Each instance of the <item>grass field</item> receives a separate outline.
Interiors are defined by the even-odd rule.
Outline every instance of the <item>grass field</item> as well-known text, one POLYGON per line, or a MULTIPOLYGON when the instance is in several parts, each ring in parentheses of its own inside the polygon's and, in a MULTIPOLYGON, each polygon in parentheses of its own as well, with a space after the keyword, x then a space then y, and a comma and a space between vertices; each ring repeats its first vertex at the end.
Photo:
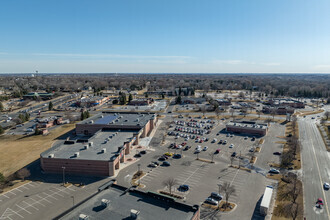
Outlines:
POLYGON ((52 143, 60 136, 66 133, 74 128, 74 124, 66 124, 55 129, 51 131, 50 135, 44 136, 33 136, 25 137, 21 135, 4 135, 0 137, 0 171, 4 176, 8 176, 32 162, 40 157, 40 153, 51 147, 52 143))

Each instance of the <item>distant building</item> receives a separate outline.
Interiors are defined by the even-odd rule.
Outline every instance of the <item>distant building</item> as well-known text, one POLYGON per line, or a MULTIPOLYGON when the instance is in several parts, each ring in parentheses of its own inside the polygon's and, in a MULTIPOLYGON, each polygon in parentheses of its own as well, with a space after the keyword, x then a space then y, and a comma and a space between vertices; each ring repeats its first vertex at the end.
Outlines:
POLYGON ((132 188, 128 189, 122 186, 115 184, 111 184, 107 189, 98 193, 83 203, 71 210, 66 214, 60 216, 56 219, 66 220, 91 219, 106 219, 117 220, 128 219, 155 220, 155 219, 162 220, 174 219, 179 220, 200 220, 200 209, 198 205, 190 205, 183 203, 177 201, 173 198, 152 192, 146 192, 132 188))
POLYGON ((63 120, 62 116, 50 116, 52 117, 47 117, 39 119, 37 119, 39 129, 40 128, 48 128, 53 126, 56 125, 62 124, 62 120, 63 120))
POLYGON ((206 100, 205 98, 191 97, 181 97, 181 104, 201 104, 207 101, 206 100))
POLYGON ((268 130, 268 126, 265 124, 258 124, 255 122, 245 121, 241 121, 243 122, 229 122, 226 126, 226 131, 228 132, 245 134, 254 135, 258 135, 263 136, 267 134, 268 130))
POLYGON ((23 99, 35 99, 40 98, 44 100, 48 100, 53 98, 53 93, 44 93, 32 92, 30 93, 29 93, 23 96, 23 99))
POLYGON ((275 114, 280 115, 293 114, 295 110, 296 109, 294 109, 290 107, 274 107, 264 106, 262 110, 262 112, 266 114, 271 114, 274 110, 275 114))
POLYGON ((129 105, 138 106, 142 106, 149 105, 153 103, 154 103, 154 99, 150 98, 142 98, 140 99, 134 99, 127 104, 129 105))
POLYGON ((76 105, 79 107, 83 107, 87 108, 96 106, 101 105, 108 101, 109 99, 108 97, 98 96, 92 96, 94 97, 90 97, 84 98, 86 97, 81 98, 80 100, 76 102, 76 105))
POLYGON ((116 170, 120 169, 120 164, 125 162, 125 156, 131 153, 133 145, 138 145, 141 138, 148 136, 155 129, 157 118, 155 114, 127 113, 111 113, 103 112, 76 124, 76 130, 75 128, 76 137, 67 140, 62 144, 56 144, 51 148, 40 154, 41 167, 44 172, 55 173, 62 173, 65 166, 65 173, 101 176, 113 176, 116 170))
POLYGON ((231 101, 226 99, 217 99, 216 101, 218 102, 219 106, 227 106, 231 105, 231 101))

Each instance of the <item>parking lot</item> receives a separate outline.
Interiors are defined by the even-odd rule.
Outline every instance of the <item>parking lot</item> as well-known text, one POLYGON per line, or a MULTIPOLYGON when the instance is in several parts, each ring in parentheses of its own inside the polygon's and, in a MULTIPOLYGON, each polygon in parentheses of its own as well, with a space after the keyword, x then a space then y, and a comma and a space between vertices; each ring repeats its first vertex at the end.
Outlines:
POLYGON ((59 184, 55 184, 38 182, 30 182, 0 195, 0 219, 2 220, 6 219, 10 220, 19 219, 50 219, 54 217, 59 213, 71 207, 75 202, 79 202, 89 194, 91 193, 89 189, 74 186, 64 187, 59 184))
POLYGON ((144 111, 164 111, 166 109, 167 103, 165 100, 160 100, 162 101, 155 101, 153 104, 144 106, 132 106, 128 105, 115 108, 117 109, 115 110, 127 110, 144 111))
MULTIPOLYGON (((234 186, 237 191, 230 197, 229 201, 238 204, 236 211, 227 215, 225 219, 243 219, 247 216, 258 216, 259 209, 256 207, 267 185, 272 185, 276 188, 276 182, 265 177, 271 167, 267 163, 279 162, 279 156, 272 154, 276 151, 281 151, 281 145, 275 142, 282 140, 278 137, 284 135, 284 125, 271 124, 267 135, 263 137, 257 137, 235 134, 229 134, 224 130, 227 120, 197 119, 192 123, 191 118, 184 117, 182 118, 174 118, 168 130, 164 146, 155 147, 155 151, 149 152, 141 158, 139 162, 142 170, 148 173, 139 181, 146 187, 142 190, 151 191, 169 191, 162 183, 170 178, 174 178, 177 182, 177 186, 173 187, 173 192, 184 197, 183 201, 192 204, 201 204, 213 192, 218 192, 220 185, 227 182, 234 186), (253 167, 251 172, 240 169, 230 167, 231 162, 235 165, 250 167, 249 161, 251 157, 251 149, 257 146, 261 147, 261 153, 253 153, 258 158, 253 167), (189 185, 189 190, 183 192, 179 189, 179 185, 189 185), (152 168, 148 166, 152 161, 161 164, 155 168, 152 168), (166 159, 158 159, 167 152, 171 155, 166 159), (163 161, 169 162, 171 166, 162 166, 163 161), (196 148, 199 144, 201 147, 200 152, 196 154, 196 148), (175 158, 174 154, 181 154, 181 158, 175 158), (259 145, 260 139, 264 139, 264 143, 259 145), (233 151, 237 154, 232 157, 233 151), (214 163, 210 163, 213 157, 214 163), (226 139, 227 144, 223 144, 226 139), (207 149, 203 150, 206 145, 207 149), (219 153, 215 152, 220 149, 219 153)), ((121 179, 121 175, 132 175, 136 170, 135 166, 124 170, 118 177, 118 183, 125 184, 121 179)))

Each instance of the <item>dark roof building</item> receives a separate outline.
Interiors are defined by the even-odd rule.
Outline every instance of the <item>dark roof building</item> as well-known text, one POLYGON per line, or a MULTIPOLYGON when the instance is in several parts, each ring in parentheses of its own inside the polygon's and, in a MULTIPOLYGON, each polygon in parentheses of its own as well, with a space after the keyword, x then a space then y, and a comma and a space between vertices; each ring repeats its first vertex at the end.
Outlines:
POLYGON ((183 220, 200 220, 200 212, 198 204, 193 206, 177 202, 172 198, 151 192, 144 192, 139 190, 133 189, 128 190, 127 188, 114 184, 112 184, 109 188, 102 191, 97 194, 65 215, 55 219, 67 220, 88 219, 96 219, 101 220, 105 219, 118 220, 127 219, 156 220, 166 220, 170 219, 183 220))
POLYGON ((53 93, 44 93, 32 92, 30 93, 29 93, 23 96, 23 99, 33 99, 40 98, 45 100, 50 99, 53 97, 53 93))

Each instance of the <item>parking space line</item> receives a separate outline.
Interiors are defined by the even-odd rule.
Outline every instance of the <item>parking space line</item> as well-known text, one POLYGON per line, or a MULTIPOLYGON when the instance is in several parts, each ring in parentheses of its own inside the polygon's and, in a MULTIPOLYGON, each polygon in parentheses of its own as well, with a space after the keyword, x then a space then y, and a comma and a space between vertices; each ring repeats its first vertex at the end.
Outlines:
POLYGON ((48 196, 45 198, 49 197, 54 198, 52 199, 59 200, 57 198, 44 192, 43 193, 48 196))
POLYGON ((57 192, 52 190, 53 189, 49 189, 49 191, 50 191, 54 194, 56 194, 62 197, 64 197, 64 196, 58 193, 58 190, 57 192))
POLYGON ((11 198, 9 197, 4 194, 1 195, 7 198, 11 198))
POLYGON ((65 191, 67 189, 65 188, 61 189, 58 189, 58 190, 67 194, 69 195, 71 194, 65 191))
POLYGON ((40 201, 44 200, 51 204, 53 203, 51 202, 45 198, 41 197, 42 196, 37 195, 40 199, 40 201))
POLYGON ((69 186, 65 189, 67 189, 73 191, 77 191, 71 188, 72 186, 73 185, 69 186))
POLYGON ((18 190, 19 192, 23 192, 23 191, 17 188, 13 190, 18 190))
POLYGON ((26 209, 22 207, 17 204, 15 205, 20 208, 20 209, 25 211, 30 214, 33 214, 27 210, 26 209))
POLYGON ((28 188, 24 185, 21 186, 21 187, 26 189, 29 190, 29 188, 28 188))
POLYGON ((31 204, 30 204, 25 201, 23 201, 26 205, 27 203, 27 207, 31 207, 35 209, 35 210, 39 210, 39 209, 35 207, 31 204))
POLYGON ((18 214, 19 213, 9 208, 7 208, 6 212, 7 210, 14 213, 22 218, 24 218, 22 215, 18 214))
POLYGON ((32 198, 29 199, 33 200, 34 204, 39 204, 43 206, 44 208, 45 206, 45 205, 38 201, 32 198))
POLYGON ((9 193, 16 195, 16 194, 11 191, 6 192, 9 193))

